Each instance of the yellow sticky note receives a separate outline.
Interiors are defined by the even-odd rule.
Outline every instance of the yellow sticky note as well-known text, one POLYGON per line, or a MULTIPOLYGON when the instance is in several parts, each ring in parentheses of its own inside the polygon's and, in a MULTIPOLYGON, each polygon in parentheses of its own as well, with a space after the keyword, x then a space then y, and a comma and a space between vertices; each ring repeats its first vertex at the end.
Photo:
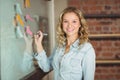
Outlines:
POLYGON ((17 22, 19 22, 21 26, 24 26, 24 23, 20 15, 18 14, 17 13, 16 18, 17 22))
POLYGON ((30 7, 30 0, 24 0, 24 7, 26 8, 30 7))
POLYGON ((30 0, 26 0, 26 3, 27 7, 30 7, 30 0))

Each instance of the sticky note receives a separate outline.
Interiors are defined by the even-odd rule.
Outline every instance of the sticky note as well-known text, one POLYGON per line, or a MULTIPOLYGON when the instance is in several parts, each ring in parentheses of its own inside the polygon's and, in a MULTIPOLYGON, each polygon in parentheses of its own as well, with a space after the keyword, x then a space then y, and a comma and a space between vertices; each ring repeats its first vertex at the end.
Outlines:
POLYGON ((17 24, 16 16, 14 16, 13 23, 13 24, 15 27, 19 24, 17 24))
POLYGON ((27 19, 25 20, 29 20, 33 22, 35 20, 33 19, 32 18, 29 14, 26 14, 25 18, 27 19))
POLYGON ((17 22, 19 22, 21 26, 24 26, 24 23, 20 15, 18 14, 16 14, 16 18, 17 22))
POLYGON ((22 15, 22 11, 19 3, 17 3, 14 5, 15 13, 22 15))
POLYGON ((26 8, 30 7, 30 0, 24 0, 24 7, 26 8))
POLYGON ((29 26, 26 26, 26 33, 32 36, 33 35, 32 31, 31 31, 29 26))
POLYGON ((20 26, 16 26, 18 27, 15 27, 15 33, 17 38, 23 38, 23 36, 22 32, 20 28, 20 26))

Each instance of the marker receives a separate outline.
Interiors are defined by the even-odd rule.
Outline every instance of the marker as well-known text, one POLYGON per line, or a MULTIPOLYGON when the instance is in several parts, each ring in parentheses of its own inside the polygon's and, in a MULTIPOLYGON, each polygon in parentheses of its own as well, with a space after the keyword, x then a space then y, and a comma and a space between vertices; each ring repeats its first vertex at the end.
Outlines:
MULTIPOLYGON (((48 34, 47 33, 43 33, 43 36, 47 36, 48 34)), ((35 34, 40 36, 40 34, 39 33, 35 34)))
POLYGON ((47 33, 43 33, 44 37, 45 36, 49 35, 47 33))

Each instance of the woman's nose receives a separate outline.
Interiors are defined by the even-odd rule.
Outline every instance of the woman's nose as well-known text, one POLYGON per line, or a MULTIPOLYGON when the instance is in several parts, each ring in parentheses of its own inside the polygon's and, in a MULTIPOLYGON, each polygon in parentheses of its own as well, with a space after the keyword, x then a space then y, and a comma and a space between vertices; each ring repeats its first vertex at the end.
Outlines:
POLYGON ((68 23, 68 27, 72 27, 72 24, 70 23, 68 23))

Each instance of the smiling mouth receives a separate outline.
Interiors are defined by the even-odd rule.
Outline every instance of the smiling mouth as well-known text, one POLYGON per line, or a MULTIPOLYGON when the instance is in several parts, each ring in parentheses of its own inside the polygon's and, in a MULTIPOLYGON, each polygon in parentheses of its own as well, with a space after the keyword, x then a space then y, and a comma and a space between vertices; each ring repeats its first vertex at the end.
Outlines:
POLYGON ((68 32, 70 32, 74 31, 74 29, 67 29, 68 32))

